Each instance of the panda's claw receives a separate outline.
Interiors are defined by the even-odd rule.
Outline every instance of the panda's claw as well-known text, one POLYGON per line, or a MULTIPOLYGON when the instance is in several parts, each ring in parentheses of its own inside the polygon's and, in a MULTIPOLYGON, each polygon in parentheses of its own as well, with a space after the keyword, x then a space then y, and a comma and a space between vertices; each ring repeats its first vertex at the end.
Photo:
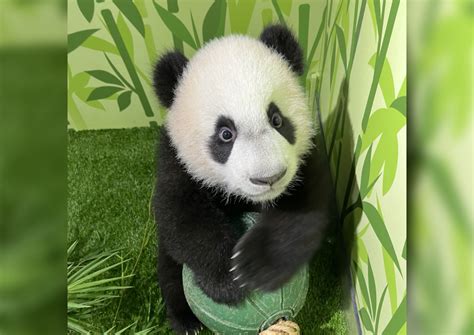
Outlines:
POLYGON ((237 251, 232 255, 231 259, 234 259, 238 257, 241 253, 241 251, 237 251))
POLYGON ((237 281, 242 275, 241 274, 233 278, 233 281, 237 281))
POLYGON ((237 269, 237 265, 235 265, 228 271, 231 272, 232 272, 236 270, 237 269))

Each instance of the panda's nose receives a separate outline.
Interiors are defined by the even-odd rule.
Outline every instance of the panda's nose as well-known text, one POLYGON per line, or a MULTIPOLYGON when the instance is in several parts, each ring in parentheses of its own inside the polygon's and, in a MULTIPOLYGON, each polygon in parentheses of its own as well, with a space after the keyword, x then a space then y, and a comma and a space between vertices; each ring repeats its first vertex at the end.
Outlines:
POLYGON ((272 185, 278 181, 286 174, 287 170, 286 168, 276 174, 266 177, 260 177, 250 178, 251 183, 255 184, 256 185, 272 185))

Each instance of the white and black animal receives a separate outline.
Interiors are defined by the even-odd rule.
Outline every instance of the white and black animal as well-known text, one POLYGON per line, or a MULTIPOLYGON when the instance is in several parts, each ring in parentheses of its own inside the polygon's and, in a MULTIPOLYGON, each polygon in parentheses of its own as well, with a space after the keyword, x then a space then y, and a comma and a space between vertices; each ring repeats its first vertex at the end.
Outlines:
POLYGON ((271 291, 286 283, 311 257, 320 244, 329 222, 333 197, 329 193, 331 179, 327 163, 320 151, 314 124, 298 77, 304 70, 302 51, 292 32, 280 24, 266 27, 258 40, 244 36, 230 36, 210 41, 188 61, 180 52, 170 52, 160 58, 154 70, 154 87, 159 100, 168 110, 166 122, 160 133, 158 152, 157 181, 154 200, 154 212, 158 227, 159 241, 158 276, 170 323, 177 333, 190 333, 202 327, 185 300, 182 284, 182 265, 186 264, 194 273, 196 282, 208 296, 219 303, 236 304, 243 300, 251 289, 271 291), (239 216, 248 211, 260 211, 258 223, 246 233, 239 225, 239 216))

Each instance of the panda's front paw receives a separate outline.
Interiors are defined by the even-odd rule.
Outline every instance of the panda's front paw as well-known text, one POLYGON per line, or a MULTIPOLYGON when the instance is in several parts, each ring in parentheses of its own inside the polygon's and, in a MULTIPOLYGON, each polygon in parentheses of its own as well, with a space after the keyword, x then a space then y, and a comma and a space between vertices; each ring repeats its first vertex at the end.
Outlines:
POLYGON ((272 291, 278 289, 288 281, 293 276, 296 271, 295 266, 291 265, 291 260, 285 258, 290 255, 284 249, 290 247, 283 241, 276 241, 271 237, 269 232, 266 227, 260 227, 256 226, 244 235, 234 248, 234 253, 231 260, 232 264, 231 272, 235 281, 240 287, 244 287, 253 290, 272 291))
POLYGON ((213 300, 218 303, 230 305, 236 305, 242 302, 246 297, 248 293, 247 289, 239 287, 239 285, 233 279, 230 273, 227 273, 224 278, 215 279, 207 277, 208 278, 197 278, 197 282, 198 286, 202 289, 205 294, 213 300))

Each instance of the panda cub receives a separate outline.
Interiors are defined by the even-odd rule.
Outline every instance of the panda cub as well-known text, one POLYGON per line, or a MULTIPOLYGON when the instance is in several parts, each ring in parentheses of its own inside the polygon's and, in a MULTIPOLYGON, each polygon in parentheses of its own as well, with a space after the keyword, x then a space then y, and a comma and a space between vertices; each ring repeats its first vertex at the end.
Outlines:
POLYGON ((182 282, 182 267, 185 263, 194 273, 197 285, 211 298, 218 303, 239 304, 252 289, 271 291, 286 283, 311 257, 321 243, 330 219, 332 195, 328 194, 331 183, 330 173, 317 136, 305 95, 298 78, 304 71, 302 50, 291 31, 280 25, 266 27, 258 40, 244 36, 228 36, 208 42, 190 61, 179 52, 169 52, 160 58, 154 70, 154 87, 159 100, 168 110, 166 122, 159 135, 157 181, 153 205, 159 236, 158 278, 171 326, 178 334, 191 333, 201 328, 201 324, 193 314, 185 299, 182 282), (257 223, 246 233, 238 219, 246 212, 259 212, 257 223))

